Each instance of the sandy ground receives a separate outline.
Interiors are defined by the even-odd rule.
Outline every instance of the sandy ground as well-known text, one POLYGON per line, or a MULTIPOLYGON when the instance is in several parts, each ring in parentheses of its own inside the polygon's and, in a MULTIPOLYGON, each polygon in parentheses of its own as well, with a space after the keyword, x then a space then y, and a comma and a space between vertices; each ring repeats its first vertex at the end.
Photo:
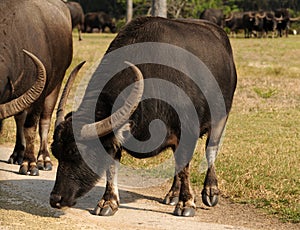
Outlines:
MULTIPOLYGON (((6 162, 13 148, 0 145, 0 229, 39 229, 43 228, 52 229, 137 229, 142 229, 146 230, 151 229, 164 229, 168 230, 181 229, 270 229, 300 229, 300 224, 286 224, 282 223, 275 218, 268 216, 248 205, 235 204, 224 198, 221 198, 219 204, 213 208, 207 208, 201 204, 200 196, 197 203, 198 207, 196 216, 191 218, 177 217, 172 215, 173 207, 160 203, 170 186, 168 182, 155 187, 139 188, 128 187, 124 185, 119 186, 120 192, 121 205, 118 212, 112 217, 103 217, 90 215, 90 211, 94 208, 104 191, 104 181, 100 181, 89 193, 79 200, 74 207, 61 210, 52 209, 49 204, 49 195, 53 187, 56 173, 56 166, 51 172, 40 171, 40 176, 37 177, 18 175, 19 166, 6 164, 6 162)), ((131 179, 126 176, 120 176, 120 181, 125 181, 131 179)), ((134 180, 138 180, 135 176, 134 180)))

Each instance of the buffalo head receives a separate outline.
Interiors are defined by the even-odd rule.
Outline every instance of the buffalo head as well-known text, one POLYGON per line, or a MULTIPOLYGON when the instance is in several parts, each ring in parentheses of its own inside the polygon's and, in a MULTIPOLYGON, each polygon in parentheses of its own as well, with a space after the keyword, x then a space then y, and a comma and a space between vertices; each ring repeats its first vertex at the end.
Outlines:
MULTIPOLYGON (((122 107, 105 119, 91 124, 84 124, 79 128, 79 132, 75 133, 74 129, 73 118, 77 114, 75 112, 64 117, 64 106, 73 81, 72 76, 77 76, 71 74, 63 93, 59 105, 55 130, 53 139, 52 148, 53 155, 57 158, 59 163, 57 173, 56 182, 50 196, 50 203, 52 207, 59 208, 66 206, 71 206, 75 204, 76 199, 89 191, 95 184, 99 178, 99 173, 95 173, 86 162, 83 155, 88 154, 93 154, 93 149, 87 147, 90 141, 99 138, 104 137, 113 131, 113 129, 117 128, 123 125, 133 113, 136 109, 142 96, 144 88, 143 76, 139 69, 135 66, 130 64, 136 76, 136 80, 135 85, 132 90, 125 103, 122 107), (96 136, 94 133, 96 129, 96 136)), ((96 163, 101 165, 101 161, 96 163)), ((79 70, 78 67, 75 72, 79 70)), ((107 154, 106 152, 102 154, 107 154)))

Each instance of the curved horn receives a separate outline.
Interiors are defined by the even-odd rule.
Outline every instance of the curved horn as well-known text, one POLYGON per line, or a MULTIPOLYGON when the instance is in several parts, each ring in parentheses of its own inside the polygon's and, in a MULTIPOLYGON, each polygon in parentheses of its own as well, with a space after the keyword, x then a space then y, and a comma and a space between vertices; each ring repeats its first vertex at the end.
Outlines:
POLYGON ((266 12, 263 12, 262 16, 260 13, 257 13, 256 16, 261 19, 265 18, 266 16, 266 12))
POLYGON ((295 21, 299 21, 300 19, 300 17, 295 17, 297 18, 290 18, 290 21, 295 22, 295 21))
POLYGON ((225 18, 226 23, 227 21, 231 21, 233 18, 233 13, 231 13, 229 18, 225 18))
POLYGON ((276 21, 282 21, 283 20, 283 16, 281 14, 280 18, 276 17, 275 18, 276 21))
POLYGON ((65 117, 64 111, 68 96, 70 92, 71 88, 78 73, 81 68, 85 63, 85 61, 83 61, 75 67, 72 71, 69 76, 66 84, 63 90, 59 104, 57 109, 55 125, 54 127, 56 128, 63 120, 64 122, 64 115, 65 117))
POLYGON ((94 139, 95 137, 94 133, 96 128, 97 137, 101 137, 106 135, 112 131, 113 129, 118 127, 125 123, 134 112, 136 109, 140 101, 143 94, 144 89, 144 85, 143 76, 140 70, 134 65, 128 62, 124 62, 129 65, 130 65, 134 72, 136 76, 136 81, 134 86, 130 94, 122 107, 120 108, 110 116, 102 120, 95 123, 84 125, 81 130, 81 139, 85 140, 90 139, 94 139))
POLYGON ((248 16, 251 18, 254 18, 255 16, 255 12, 248 12, 248 16))
MULTIPOLYGON (((269 21, 273 20, 273 18, 274 16, 269 17, 267 13, 266 15, 266 19, 269 21)), ((272 15, 271 13, 270 15, 272 15)))
POLYGON ((37 68, 38 76, 33 86, 23 94, 17 98, 7 103, 0 105, 0 119, 3 119, 16 114, 22 111, 27 108, 38 99, 42 92, 46 83, 46 70, 42 62, 34 55, 28 51, 27 51, 23 49, 23 52, 29 56, 34 62, 37 68))

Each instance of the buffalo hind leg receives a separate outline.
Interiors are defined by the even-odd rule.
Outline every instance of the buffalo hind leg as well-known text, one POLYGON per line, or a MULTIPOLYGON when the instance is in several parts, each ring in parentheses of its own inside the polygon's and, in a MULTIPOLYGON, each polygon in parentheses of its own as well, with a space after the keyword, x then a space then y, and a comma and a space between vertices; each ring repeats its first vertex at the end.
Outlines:
POLYGON ((120 203, 118 188, 117 182, 118 170, 120 162, 121 154, 121 150, 118 150, 114 158, 114 162, 112 162, 106 171, 106 188, 104 193, 101 199, 93 211, 92 214, 102 216, 111 216, 115 214, 118 210, 120 203))
POLYGON ((37 164, 38 169, 47 171, 52 170, 52 165, 48 149, 48 135, 51 123, 51 118, 57 99, 60 87, 60 85, 58 85, 45 99, 42 112, 41 113, 39 124, 39 125, 40 147, 37 164))
POLYGON ((24 111, 19 114, 14 116, 16 127, 16 139, 15 146, 13 152, 9 158, 8 161, 8 163, 13 164, 17 164, 21 165, 23 161, 24 156, 24 152, 26 148, 26 143, 24 133, 24 124, 26 119, 27 113, 28 112, 24 111))
POLYGON ((219 191, 218 186, 217 176, 216 176, 214 163, 216 159, 218 152, 220 143, 225 126, 226 125, 227 117, 219 121, 209 133, 207 138, 206 145, 206 157, 208 165, 208 168, 204 182, 204 186, 202 192, 202 200, 204 204, 211 207, 216 205, 218 202, 219 191))

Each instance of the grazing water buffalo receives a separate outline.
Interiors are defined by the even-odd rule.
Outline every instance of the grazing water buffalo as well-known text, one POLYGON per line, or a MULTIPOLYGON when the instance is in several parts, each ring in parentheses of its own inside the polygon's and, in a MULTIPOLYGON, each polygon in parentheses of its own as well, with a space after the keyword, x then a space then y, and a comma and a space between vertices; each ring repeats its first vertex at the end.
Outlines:
POLYGON ((51 116, 55 105, 65 72, 72 60, 72 35, 71 20, 69 10, 61 0, 25 0, 21 1, 17 0, 1 0, 0 5, 0 82, 0 120, 11 116, 15 117, 17 130, 16 137, 16 143, 13 152, 8 161, 10 163, 16 163, 21 164, 19 173, 23 174, 38 175, 39 173, 38 169, 51 170, 52 166, 47 147, 49 129, 51 116), (34 144, 38 121, 39 123, 40 146, 37 162, 34 154, 34 144), (24 55, 23 49, 29 50, 32 54, 24 55), (32 57, 33 61, 28 56, 32 57))
POLYGON ((72 26, 73 30, 76 26, 77 27, 79 36, 79 41, 83 40, 82 39, 81 35, 81 31, 83 31, 84 27, 84 13, 82 8, 80 4, 76 2, 66 2, 66 4, 70 11, 71 16, 72 26))
MULTIPOLYGON (((157 155, 167 148, 174 150, 175 164, 175 174, 173 183, 164 200, 165 204, 176 204, 174 214, 181 216, 194 216, 196 208, 195 197, 190 185, 190 162, 198 139, 207 133, 206 153, 208 168, 202 192, 202 201, 209 206, 217 205, 219 192, 214 163, 222 135, 232 103, 237 77, 231 46, 227 34, 218 26, 205 20, 173 20, 156 17, 142 17, 134 20, 121 30, 109 47, 97 70, 93 75, 78 110, 62 119, 62 114, 57 116, 60 121, 56 122, 52 152, 59 161, 55 184, 50 196, 50 205, 55 208, 75 205, 76 199, 90 191, 105 170, 107 180, 105 192, 94 210, 95 215, 112 215, 117 211, 120 204, 117 182, 117 170, 123 149, 133 156, 139 158, 145 158, 157 155), (127 59, 137 64, 128 69, 122 62, 127 59), (152 123, 158 119, 164 123, 151 130, 152 123), (116 71, 112 78, 107 76, 108 72, 121 68, 122 71, 116 71), (162 132, 166 134, 157 144, 156 137, 162 132), (116 99, 120 97, 121 102, 114 108, 116 99), (131 85, 128 91, 123 90, 131 85)), ((63 105, 59 110, 64 111, 63 105)), ((64 95, 61 100, 66 100, 64 95)))
POLYGON ((97 29, 101 32, 104 32, 106 27, 108 27, 112 33, 115 33, 116 32, 116 28, 115 24, 110 16, 104 12, 90 12, 85 15, 84 24, 85 32, 92 33, 93 31, 93 29, 97 29))

